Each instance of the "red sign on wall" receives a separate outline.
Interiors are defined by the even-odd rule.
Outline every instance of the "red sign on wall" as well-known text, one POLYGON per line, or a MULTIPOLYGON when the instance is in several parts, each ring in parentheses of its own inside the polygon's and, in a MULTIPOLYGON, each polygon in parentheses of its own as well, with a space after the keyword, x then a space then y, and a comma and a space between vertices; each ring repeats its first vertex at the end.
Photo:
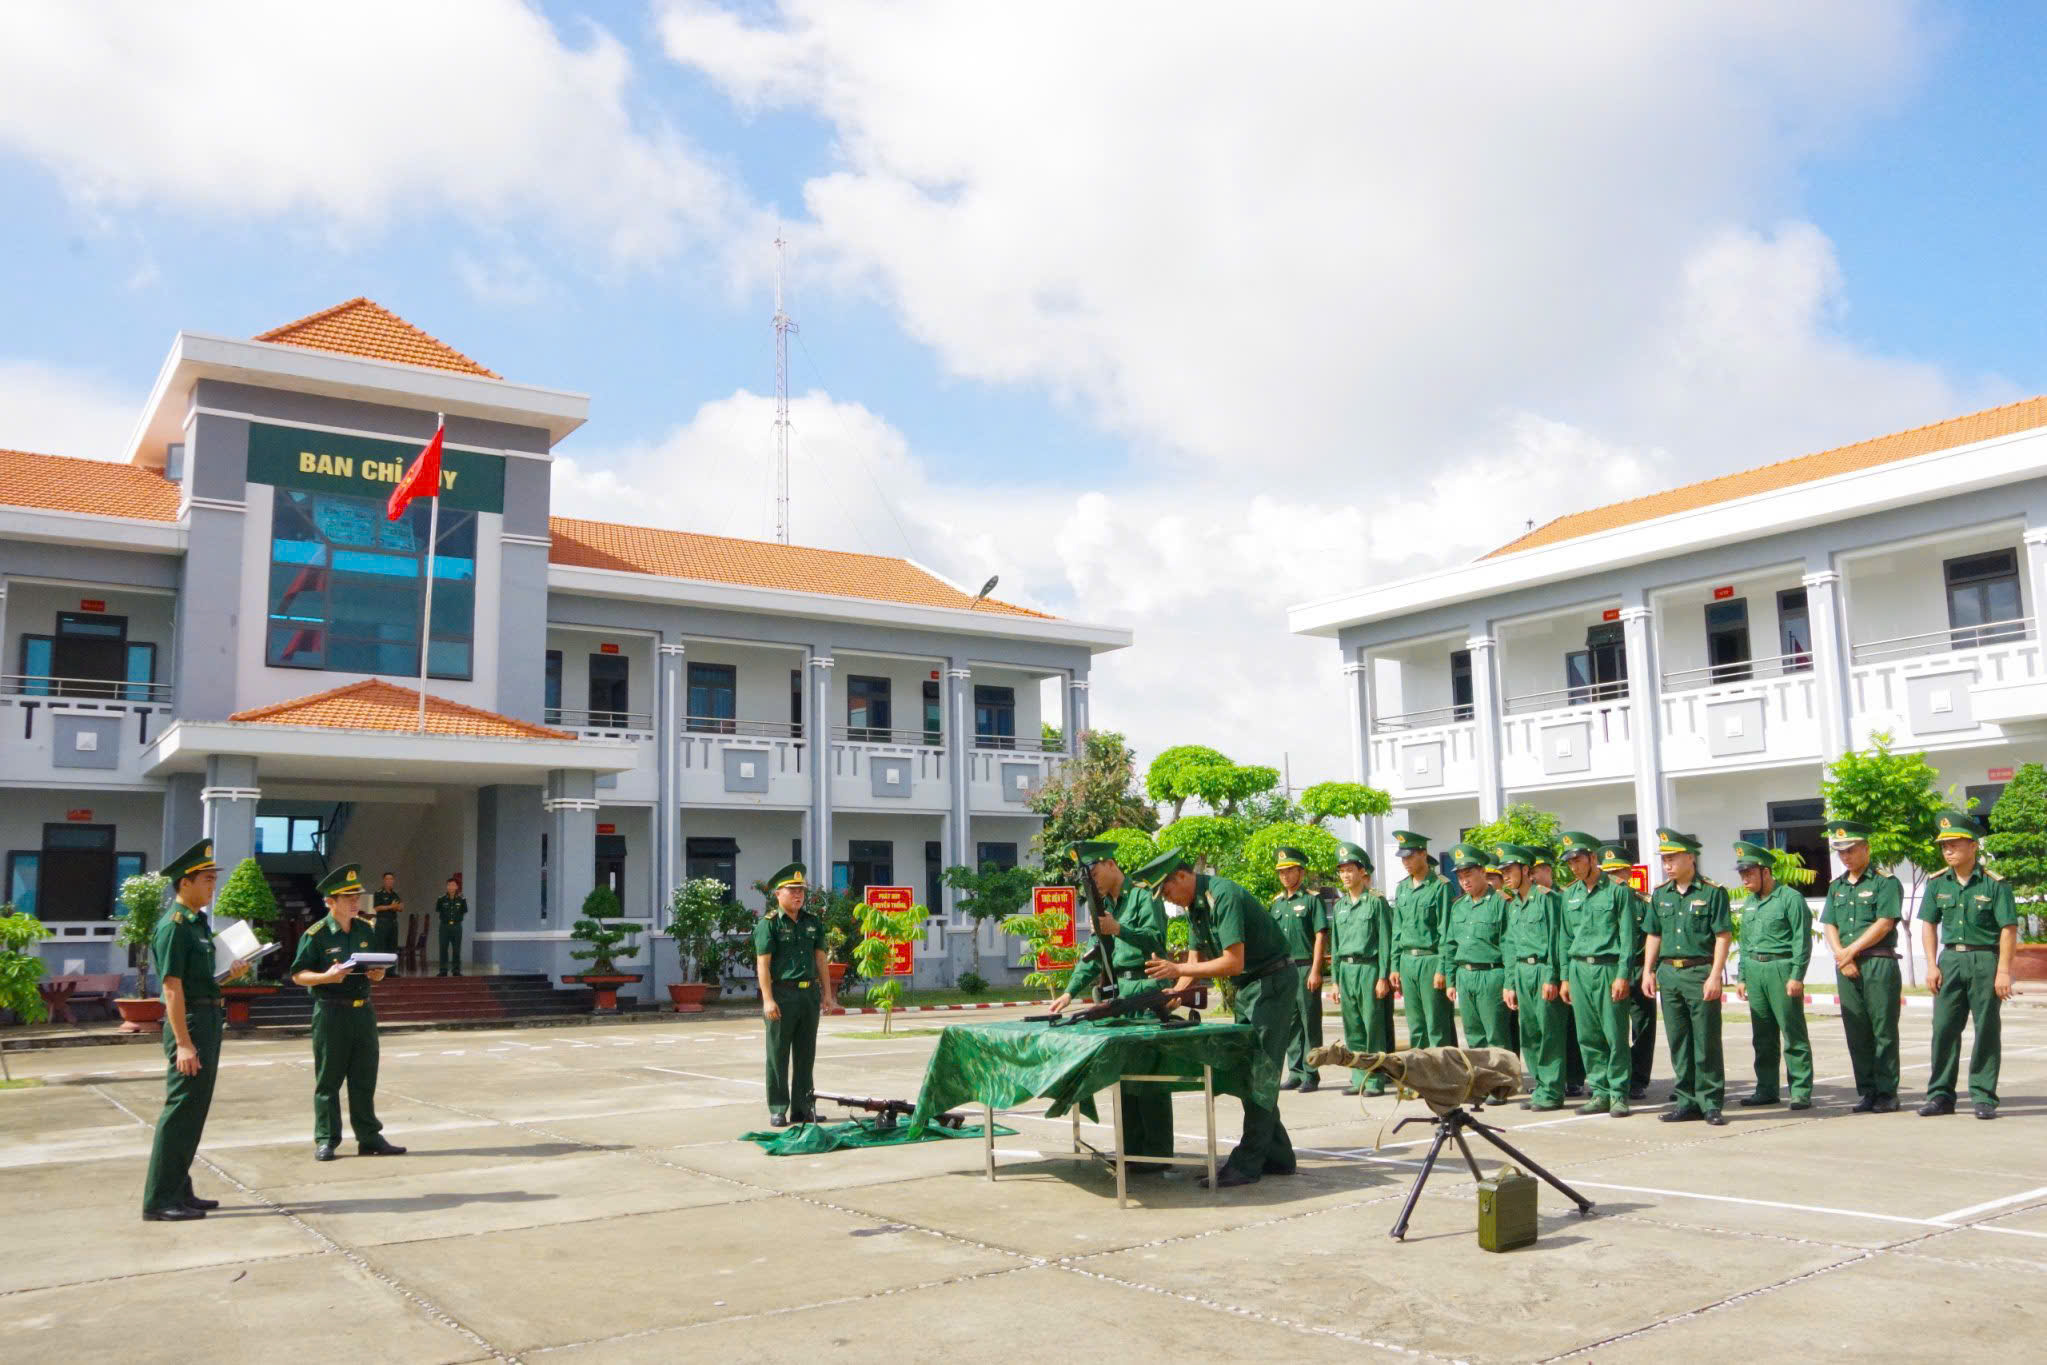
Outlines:
POLYGON ((1632 866, 1628 875, 1628 882, 1632 889, 1639 894, 1647 894, 1650 888, 1648 870, 1646 866, 1638 864, 1632 866))
POLYGON ((80 599, 79 610, 92 613, 102 613, 106 611, 106 603, 104 599, 80 599))
POLYGON ((615 823, 598 823, 596 826, 596 833, 600 835, 615 835, 616 831, 616 827, 615 823))
POLYGON ((1712 594, 1713 600, 1717 601, 1730 599, 1734 596, 1735 590, 1733 586, 1720 586, 1713 589, 1712 594))
MULTIPOLYGON (((863 900, 868 905, 887 912, 899 912, 911 910, 916 903, 913 887, 896 887, 868 886, 863 894, 863 900)), ((891 942, 891 959, 888 975, 912 975, 914 970, 914 940, 891 942)))
POLYGON ((1602 622, 1608 623, 1618 621, 1621 614, 1620 609, 1614 608, 1612 609, 1605 609, 1602 613, 1601 618, 1602 622))
MULTIPOLYGON (((1041 886, 1033 889, 1031 907, 1033 915, 1056 913, 1062 916, 1062 924, 1048 942, 1062 948, 1072 948, 1076 942, 1075 917, 1077 898, 1077 888, 1064 886, 1041 886)), ((1037 959, 1037 970, 1050 972, 1062 965, 1049 954, 1041 951, 1037 959)))
POLYGON ((600 653, 608 655, 617 655, 620 651, 620 645, 610 642, 604 642, 600 644, 600 653))
POLYGON ((1987 774, 1987 780, 1991 782, 2008 782, 2012 780, 2014 775, 2014 769, 2010 767, 1990 768, 1987 774))
POLYGON ((79 822, 90 822, 93 818, 93 811, 88 808, 73 808, 66 811, 66 821, 79 822))

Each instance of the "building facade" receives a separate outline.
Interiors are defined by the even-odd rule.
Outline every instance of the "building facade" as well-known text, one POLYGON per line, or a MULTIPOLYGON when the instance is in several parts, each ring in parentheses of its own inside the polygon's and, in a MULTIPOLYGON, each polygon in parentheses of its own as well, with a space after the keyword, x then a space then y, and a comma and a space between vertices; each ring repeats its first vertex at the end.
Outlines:
POLYGON ((1707 874, 1731 881, 1729 843, 1746 837, 1797 850, 1827 880, 1819 785, 1828 762, 1887 733, 1897 749, 1924 751, 1957 797, 1975 796, 1986 810, 2017 763, 2047 759, 2047 681, 2038 620, 2047 592, 2047 399, 2037 399, 1560 518, 1475 562, 1292 609, 1292 630, 1336 639, 1351 693, 1355 771, 1393 796, 1395 814, 1368 831, 1383 848, 1386 827, 1412 827, 1444 841, 1520 800, 1560 813, 1564 823, 1640 848, 1659 824, 1683 828, 1705 840, 1707 874))
MULTIPOLYGON (((976 945, 939 877, 947 865, 1022 861, 1040 824, 1028 803, 1085 730, 1091 657, 1130 643, 1128 630, 1066 621, 968 593, 909 561, 551 516, 550 453, 587 415, 582 395, 510 383, 364 299, 247 340, 180 333, 120 463, 0 451, 0 839, 6 899, 41 916, 57 935, 43 950, 54 971, 122 971, 113 895, 122 878, 209 833, 224 867, 254 854, 282 890, 344 861, 394 875, 411 911, 423 913, 457 872, 470 902, 469 970, 571 973, 569 930, 588 891, 602 881, 645 928, 642 997, 680 978, 673 945, 659 938, 669 891, 685 876, 716 876, 755 906, 754 883, 794 857, 843 887, 910 885, 935 913, 918 958, 919 983, 950 983, 976 945), (447 440, 437 527, 424 500, 389 522, 384 502, 444 414, 447 440), (435 535, 425 705, 418 692, 426 546, 435 535)), ((1006 977, 1016 945, 984 926, 978 947, 989 978, 1006 977)))

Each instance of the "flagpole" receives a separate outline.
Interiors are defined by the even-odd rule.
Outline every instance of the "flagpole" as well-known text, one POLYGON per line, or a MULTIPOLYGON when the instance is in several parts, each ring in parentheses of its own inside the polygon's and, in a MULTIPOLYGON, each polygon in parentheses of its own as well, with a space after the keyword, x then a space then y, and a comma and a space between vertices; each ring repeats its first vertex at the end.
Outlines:
MULTIPOLYGON (((425 730, 429 653, 431 640, 431 623, 435 557, 437 549, 440 484, 437 472, 434 488, 431 493, 430 525, 423 597, 424 601, 420 655, 419 695, 417 729, 422 735, 425 730)), ((444 433, 445 413, 437 413, 436 436, 444 433)))

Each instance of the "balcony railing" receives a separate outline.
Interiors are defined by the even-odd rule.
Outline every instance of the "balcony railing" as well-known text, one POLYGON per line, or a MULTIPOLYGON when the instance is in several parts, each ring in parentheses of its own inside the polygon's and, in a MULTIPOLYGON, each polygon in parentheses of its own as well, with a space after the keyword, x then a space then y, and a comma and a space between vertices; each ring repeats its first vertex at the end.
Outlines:
POLYGON ((1039 736, 1023 736, 977 735, 974 741, 975 749, 1024 753, 1065 753, 1063 742, 1046 740, 1039 736))
POLYGON ((1373 731, 1399 731, 1466 722, 1474 719, 1475 709, 1469 703, 1375 717, 1372 721, 1373 731))
POLYGON ((560 708, 548 708, 545 713, 545 724, 586 733, 609 734, 647 734, 653 731, 652 714, 645 712, 560 708))
POLYGON ((1812 671, 1814 658, 1808 650, 1771 657, 1711 665, 1669 672, 1662 675, 1662 687, 1665 692, 1678 692, 1733 683, 1769 679, 1812 671))
POLYGON ((2032 618, 2021 617, 2003 621, 1947 629, 1858 643, 1853 646, 1850 660, 1855 666, 1905 658, 1969 649, 2033 638, 2035 623, 2032 618))
POLYGON ((173 689, 169 682, 138 682, 121 680, 69 678, 22 674, 0 674, 0 695, 57 701, 103 701, 136 703, 152 705, 169 705, 172 699, 173 689))
POLYGON ((1568 687, 1506 698, 1503 705, 1503 714, 1511 715, 1625 701, 1629 694, 1625 680, 1568 687))
POLYGON ((935 748, 942 747, 942 733, 935 729, 895 729, 879 727, 841 725, 832 727, 831 738, 836 742, 935 748))
POLYGON ((691 734, 726 735, 755 738, 782 739, 801 739, 804 729, 800 722, 744 720, 728 717, 698 716, 684 716, 683 723, 685 731, 691 734))

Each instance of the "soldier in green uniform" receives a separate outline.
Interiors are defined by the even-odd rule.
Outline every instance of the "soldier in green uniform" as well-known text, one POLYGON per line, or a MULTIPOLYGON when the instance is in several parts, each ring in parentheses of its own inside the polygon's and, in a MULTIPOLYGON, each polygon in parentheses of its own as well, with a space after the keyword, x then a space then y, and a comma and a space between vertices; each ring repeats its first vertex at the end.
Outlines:
MULTIPOLYGON (((395 874, 388 871, 382 875, 380 888, 372 896, 373 913, 370 919, 374 927, 375 951, 402 954, 404 901, 395 886, 395 874)), ((399 976, 395 963, 387 974, 393 977, 399 976)))
POLYGON ((1303 888, 1307 857, 1298 849, 1284 846, 1275 850, 1275 868, 1284 892, 1270 904, 1271 914, 1287 941, 1289 952, 1299 976, 1295 1021, 1290 1034, 1287 1056, 1287 1071, 1281 1089, 1299 1089, 1306 1093, 1319 1089, 1319 1074, 1305 1062, 1307 1052, 1323 1044, 1321 987, 1328 950, 1329 928, 1327 910, 1321 898, 1303 888))
POLYGON ((461 947, 462 925, 469 911, 468 902, 460 895, 461 885, 460 876, 452 876, 447 880, 445 894, 437 899, 434 907, 439 955, 439 977, 462 976, 462 954, 461 947))
POLYGON ((340 1090, 347 1085, 349 1120, 360 1156, 402 1155, 406 1149, 387 1142, 374 1109, 380 1047, 370 988, 385 978, 384 968, 351 969, 348 962, 357 952, 380 952, 373 927, 359 914, 363 893, 358 865, 350 864, 334 870, 317 885, 330 913, 300 936, 292 966, 292 981, 311 990, 313 998, 314 1110, 315 1160, 332 1161, 340 1132, 340 1090))
POLYGON ((754 928, 753 945, 766 1029, 766 1091, 772 1126, 815 1121, 813 1068, 817 1033, 822 1011, 837 1005, 828 968, 827 929, 822 920, 804 907, 807 896, 806 869, 802 863, 789 863, 768 879, 774 903, 754 928))
POLYGON ((1467 1047, 1511 1047, 1503 992, 1506 980, 1500 944, 1506 926, 1507 904, 1500 893, 1492 889, 1488 874, 1496 870, 1488 851, 1469 843, 1460 843, 1452 849, 1452 860, 1463 894, 1453 905, 1443 942, 1443 958, 1456 972, 1448 998, 1457 1005, 1467 1047))
POLYGON ((1756 1081, 1756 1091, 1738 1101, 1742 1107, 1758 1107, 1777 1103, 1780 1055, 1789 1080, 1790 1109, 1810 1109, 1814 1073, 1805 1015, 1804 981, 1811 952, 1811 913, 1804 897, 1794 888, 1776 881, 1772 851, 1748 840, 1735 842, 1735 868, 1750 896, 1742 915, 1738 993, 1750 1006, 1756 1081))
POLYGON ((1697 872, 1698 839, 1665 827, 1657 830, 1665 880, 1653 892, 1645 917, 1643 988, 1646 994, 1664 994, 1664 1022, 1675 1077, 1674 1108, 1660 1117, 1667 1122, 1704 1120, 1714 1126, 1724 1125, 1724 1074, 1721 1023, 1724 969, 1733 934, 1728 892, 1697 872))
MULTIPOLYGON (((1346 1045, 1354 1051, 1385 1052, 1394 1050, 1392 998, 1392 911, 1383 896, 1370 888, 1374 862, 1360 845, 1346 841, 1338 846, 1338 871, 1342 887, 1330 917, 1334 975, 1337 987, 1346 1045)), ((1381 1073, 1353 1071, 1346 1095, 1381 1095, 1387 1086, 1381 1073)))
POLYGON ((2017 916, 2011 886, 1985 872, 1980 862, 1981 822, 1966 812, 1951 808, 1939 814, 1936 841, 1948 866, 1926 882, 1920 914, 1924 951, 1930 963, 1926 982, 1934 994, 1931 1072, 1921 1116, 1953 1114, 1963 1025, 1973 1019, 1974 1037, 1968 1081, 1975 1117, 1985 1120, 1996 1118, 2001 1050, 2001 1003, 2012 995, 2017 916))
POLYGON ((1564 1096, 1565 1009, 1561 1000, 1562 966, 1561 902, 1555 892, 1532 884, 1531 874, 1536 852, 1525 846, 1508 844, 1497 849, 1507 907, 1506 927, 1500 945, 1506 964, 1505 1004, 1519 1019, 1519 1050, 1533 1082, 1531 1096, 1522 1107, 1544 1111, 1560 1110, 1564 1096))
POLYGON ((1410 831, 1394 831, 1398 855, 1408 876, 1395 887, 1393 906, 1395 974, 1392 981, 1395 994, 1404 998, 1409 1048, 1457 1045, 1454 1007, 1446 995, 1448 983, 1440 950, 1456 891, 1435 866, 1426 836, 1410 831))
MULTIPOLYGON (((1111 940, 1111 963, 1117 996, 1137 995, 1158 988, 1144 971, 1150 959, 1166 956, 1165 915, 1155 896, 1120 867, 1113 842, 1084 840, 1069 847, 1077 862, 1088 868, 1106 914, 1094 925, 1094 932, 1111 940)), ((1174 1148, 1171 1091, 1150 1083, 1134 1082, 1122 1086, 1123 1148, 1131 1156, 1171 1156, 1174 1148)), ((1062 994, 1050 1003, 1051 1013, 1062 1013, 1076 997, 1090 990, 1102 973, 1098 955, 1090 951, 1075 963, 1062 994)), ((1164 1175, 1164 1166, 1142 1165, 1131 1167, 1130 1174, 1164 1175)))
POLYGON ((213 897, 218 872, 210 840, 201 840, 165 866, 162 873, 174 886, 175 905, 158 920, 150 949, 165 1005, 164 1049, 167 1062, 165 1100, 156 1124, 143 1201, 143 1218, 148 1221, 182 1221, 203 1218, 219 1201, 197 1197, 189 1176, 213 1097, 222 1033, 222 995, 214 975, 214 946, 206 909, 213 897))
MULTIPOLYGON (((1575 1013, 1562 1003, 1559 995, 1559 1006, 1564 1034, 1563 1046, 1565 1085, 1564 1095, 1568 1098, 1582 1098, 1585 1088, 1585 1074, 1582 1052, 1578 1044, 1575 1013)), ((1556 849, 1548 845, 1529 845, 1536 859, 1532 872, 1533 886, 1549 893, 1555 900, 1556 911, 1561 925, 1563 895, 1555 881, 1556 849)), ((1520 1016, 1516 1013, 1516 1025, 1518 1030, 1520 1016)), ((1561 958, 1559 988, 1561 993, 1561 958)))
POLYGON ((1574 831, 1563 834, 1561 850, 1571 882, 1563 891, 1563 928, 1564 980, 1559 994, 1576 1017, 1590 1096, 1579 1108, 1579 1113, 1629 1117, 1626 966, 1636 954, 1634 918, 1619 889, 1601 878, 1597 855, 1598 843, 1590 834, 1574 831))
POLYGON ((1630 881, 1633 865, 1625 848, 1618 843, 1603 845, 1600 850, 1600 866, 1630 906, 1635 932, 1636 955, 1627 964, 1629 983, 1629 1011, 1630 1098, 1638 1100, 1646 1097, 1652 1073, 1656 1032, 1656 1001, 1643 991, 1640 949, 1648 899, 1635 889, 1630 881))
POLYGON ((1821 921, 1828 948, 1834 955, 1841 1013, 1859 1100, 1852 1112, 1895 1112, 1900 1078, 1898 1023, 1903 996, 1896 935, 1902 915, 1902 888, 1897 878, 1872 868, 1868 825, 1837 819, 1827 824, 1826 835, 1846 874, 1830 882, 1821 921))
MULTIPOLYGON (((1285 938, 1270 912, 1239 884, 1222 877, 1196 874, 1182 853, 1174 849, 1149 862, 1137 877, 1167 903, 1187 910, 1192 949, 1186 962, 1153 958, 1145 968, 1151 979, 1189 985, 1197 981, 1229 978, 1235 988, 1235 1018, 1253 1028, 1257 1046, 1275 1076, 1282 1070, 1299 981, 1285 938)), ((1246 1097, 1242 1138, 1216 1176, 1219 1188, 1254 1183, 1264 1175, 1289 1175, 1297 1171, 1296 1157, 1279 1112, 1275 1092, 1271 1106, 1246 1097)))

